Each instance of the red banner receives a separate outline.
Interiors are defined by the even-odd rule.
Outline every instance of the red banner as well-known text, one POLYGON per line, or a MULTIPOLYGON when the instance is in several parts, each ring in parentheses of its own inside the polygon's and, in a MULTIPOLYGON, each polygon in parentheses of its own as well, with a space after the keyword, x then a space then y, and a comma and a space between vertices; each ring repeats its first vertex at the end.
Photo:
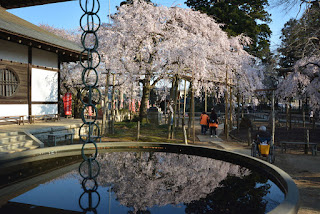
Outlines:
POLYGON ((64 111, 66 116, 71 115, 72 115, 72 94, 70 92, 66 93, 63 97, 64 107, 64 111))

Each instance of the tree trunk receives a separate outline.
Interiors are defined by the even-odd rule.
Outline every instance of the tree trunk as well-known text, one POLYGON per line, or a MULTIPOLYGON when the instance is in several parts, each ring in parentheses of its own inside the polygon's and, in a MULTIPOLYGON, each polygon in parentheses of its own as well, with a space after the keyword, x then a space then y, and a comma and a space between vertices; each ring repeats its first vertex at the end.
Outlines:
POLYGON ((146 79, 143 82, 143 93, 141 102, 140 107, 139 115, 139 119, 141 122, 146 118, 147 114, 147 107, 149 99, 151 88, 152 88, 150 84, 150 80, 146 79))

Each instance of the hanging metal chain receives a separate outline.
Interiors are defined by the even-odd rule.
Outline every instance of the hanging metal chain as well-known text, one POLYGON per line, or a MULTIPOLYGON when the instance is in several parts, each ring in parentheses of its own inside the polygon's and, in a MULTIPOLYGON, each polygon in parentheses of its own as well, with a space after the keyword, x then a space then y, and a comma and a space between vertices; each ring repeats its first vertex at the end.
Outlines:
POLYGON ((80 7, 84 13, 80 19, 80 26, 83 32, 81 36, 81 42, 84 49, 80 55, 80 62, 83 68, 82 79, 84 86, 79 95, 80 99, 83 104, 81 115, 83 123, 79 131, 80 140, 83 142, 81 152, 83 160, 79 167, 79 175, 83 178, 82 187, 84 191, 79 200, 79 205, 84 212, 92 212, 96 213, 96 209, 100 202, 100 194, 97 192, 98 186, 96 179, 100 171, 100 166, 96 159, 98 152, 96 141, 101 138, 99 126, 96 123, 98 112, 96 106, 96 104, 100 102, 101 98, 101 93, 97 87, 98 79, 98 74, 96 70, 100 63, 100 56, 97 50, 99 45, 98 41, 97 32, 100 27, 101 23, 99 16, 96 14, 99 12, 100 6, 99 0, 79 0, 80 7), (85 154, 85 147, 89 145, 93 145, 95 149, 93 154, 85 154), (83 206, 85 202, 88 206, 83 206), (86 61, 82 59, 86 57, 86 61))

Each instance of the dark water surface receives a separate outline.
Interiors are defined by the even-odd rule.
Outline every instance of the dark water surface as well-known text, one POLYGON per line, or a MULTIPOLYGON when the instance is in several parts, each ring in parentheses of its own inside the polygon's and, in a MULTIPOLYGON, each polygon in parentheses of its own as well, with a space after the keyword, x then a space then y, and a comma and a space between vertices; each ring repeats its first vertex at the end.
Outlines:
POLYGON ((100 172, 97 178, 98 188, 96 192, 86 193, 80 184, 83 180, 77 169, 40 185, 21 195, 10 200, 8 204, 27 204, 32 205, 30 209, 34 209, 40 206, 44 207, 53 212, 61 213, 70 211, 83 212, 90 207, 95 209, 98 213, 266 213, 280 204, 284 199, 284 193, 270 180, 263 175, 243 167, 226 162, 209 158, 183 154, 156 152, 112 152, 99 155, 97 159, 100 165, 100 172))

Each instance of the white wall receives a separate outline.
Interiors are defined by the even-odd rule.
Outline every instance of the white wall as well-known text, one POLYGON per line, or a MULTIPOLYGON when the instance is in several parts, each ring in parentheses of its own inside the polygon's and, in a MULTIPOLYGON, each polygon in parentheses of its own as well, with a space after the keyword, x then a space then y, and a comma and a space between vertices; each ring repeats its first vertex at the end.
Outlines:
POLYGON ((28 63, 28 47, 24 45, 17 44, 9 41, 1 40, 0 38, 0 59, 4 59, 5 60, 19 62, 24 63, 28 63))
POLYGON ((35 65, 43 66, 45 67, 58 68, 58 55, 54 53, 46 51, 40 49, 32 48, 32 64, 35 65))
POLYGON ((58 112, 58 105, 56 104, 32 104, 32 115, 36 115, 53 114, 57 114, 58 112))
POLYGON ((52 102, 57 102, 58 100, 58 72, 45 70, 36 68, 32 68, 32 78, 31 97, 32 101, 45 102, 51 101, 52 102))
POLYGON ((1 104, 0 107, 0 116, 10 116, 23 115, 27 116, 24 118, 27 119, 28 113, 28 105, 26 104, 1 104))

